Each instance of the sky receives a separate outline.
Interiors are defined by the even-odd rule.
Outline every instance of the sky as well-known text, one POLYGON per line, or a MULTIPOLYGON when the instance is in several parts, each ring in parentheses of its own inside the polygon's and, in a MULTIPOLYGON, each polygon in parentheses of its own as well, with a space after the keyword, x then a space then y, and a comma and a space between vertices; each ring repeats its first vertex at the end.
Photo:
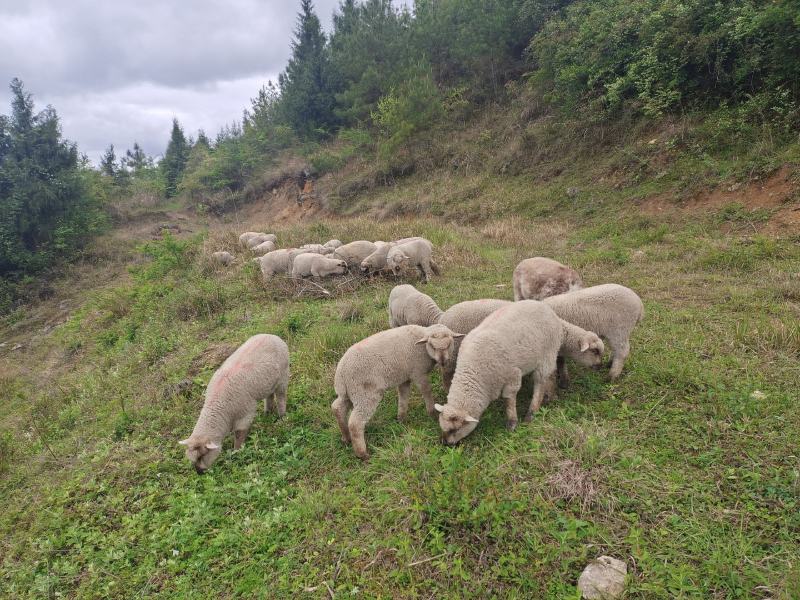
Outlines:
MULTIPOLYGON (((201 128, 212 138, 221 127, 241 119, 242 113, 263 84, 276 79, 287 63, 300 0, 0 0, 0 114, 10 114, 10 94, 7 86, 14 77, 21 78, 39 110, 51 104, 60 116, 64 137, 78 143, 78 149, 96 163, 109 144, 113 143, 118 157, 137 140, 148 154, 158 157, 165 149, 173 117, 177 117, 187 135, 195 136, 201 128)), ((325 29, 329 31, 338 0, 314 0, 314 5, 325 29)))

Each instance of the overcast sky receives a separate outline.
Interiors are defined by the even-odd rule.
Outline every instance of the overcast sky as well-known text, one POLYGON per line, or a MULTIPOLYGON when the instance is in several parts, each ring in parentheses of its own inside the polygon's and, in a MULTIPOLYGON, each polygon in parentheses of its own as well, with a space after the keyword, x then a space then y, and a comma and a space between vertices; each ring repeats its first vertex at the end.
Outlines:
MULTIPOLYGON (((77 142, 80 150, 96 161, 110 142, 114 144, 118 157, 137 140, 149 155, 160 155, 165 148, 173 116, 178 118, 187 134, 194 136, 201 127, 212 137, 225 124, 238 120, 260 87, 276 77, 286 64, 300 0, 0 0, 0 114, 10 114, 10 96, 7 85, 15 77, 21 78, 39 109, 53 104, 59 115, 65 137, 77 142)), ((330 30, 331 16, 339 0, 314 0, 315 8, 326 30, 330 30)))

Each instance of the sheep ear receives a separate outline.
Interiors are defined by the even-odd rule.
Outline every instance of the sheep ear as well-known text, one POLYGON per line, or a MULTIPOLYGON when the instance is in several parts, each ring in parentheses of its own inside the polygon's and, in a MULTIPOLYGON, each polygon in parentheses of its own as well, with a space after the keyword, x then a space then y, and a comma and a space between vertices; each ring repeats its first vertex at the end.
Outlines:
POLYGON ((219 449, 220 447, 219 445, 213 442, 208 442, 205 444, 205 448, 209 450, 219 449))
POLYGON ((189 441, 189 438, 186 439, 178 441, 179 446, 180 445, 184 445, 184 446, 188 445, 189 441))
POLYGON ((471 416, 466 416, 464 420, 468 423, 478 423, 479 421, 479 420, 471 416))
POLYGON ((590 345, 590 344, 587 338, 581 339, 580 352, 584 352, 589 349, 590 345))
POLYGON ((435 403, 434 407, 437 412, 443 412, 444 406, 438 403, 435 403))
POLYGON ((423 344, 427 343, 428 339, 429 338, 425 337, 417 341, 415 344, 423 344))

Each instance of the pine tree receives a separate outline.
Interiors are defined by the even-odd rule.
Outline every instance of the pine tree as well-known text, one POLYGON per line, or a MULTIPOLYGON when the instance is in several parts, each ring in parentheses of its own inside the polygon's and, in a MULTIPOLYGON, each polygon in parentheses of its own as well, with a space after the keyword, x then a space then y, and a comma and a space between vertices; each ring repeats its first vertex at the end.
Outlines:
POLYGON ((116 156, 113 144, 111 144, 106 150, 101 159, 100 164, 100 168, 101 172, 108 177, 113 178, 117 175, 118 165, 117 167, 116 156))
POLYGON ((177 193, 179 184, 186 166, 189 156, 190 148, 183 131, 177 119, 174 117, 170 140, 160 165, 165 184, 165 189, 167 197, 174 197, 177 193))
POLYGON ((300 135, 309 136, 320 130, 328 130, 334 125, 333 104, 333 97, 326 81, 328 61, 325 36, 322 30, 320 22, 314 11, 312 0, 301 0, 301 10, 298 16, 298 23, 292 44, 292 55, 285 70, 279 77, 279 84, 281 92, 281 107, 283 116, 287 123, 300 135))
POLYGON ((125 166, 130 169, 134 177, 140 175, 144 170, 153 166, 153 159, 146 154, 138 143, 139 142, 134 142, 133 149, 126 150, 126 154, 123 160, 125 166))

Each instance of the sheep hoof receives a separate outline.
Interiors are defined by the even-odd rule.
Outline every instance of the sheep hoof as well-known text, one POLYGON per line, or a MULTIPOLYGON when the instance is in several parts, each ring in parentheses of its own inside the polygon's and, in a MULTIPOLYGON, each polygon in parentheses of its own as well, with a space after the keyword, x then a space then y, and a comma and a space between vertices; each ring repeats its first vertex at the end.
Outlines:
POLYGON ((356 453, 356 456, 363 461, 367 461, 369 458, 369 453, 367 452, 363 452, 365 453, 356 453))
POLYGON ((513 432, 516 428, 518 424, 518 420, 510 420, 506 422, 506 428, 509 432, 513 432))
POLYGON ((341 438, 342 443, 345 445, 350 445, 350 438, 346 436, 342 435, 341 438))
POLYGON ((524 424, 525 423, 529 423, 532 421, 533 417, 533 412, 528 412, 523 419, 524 424))

